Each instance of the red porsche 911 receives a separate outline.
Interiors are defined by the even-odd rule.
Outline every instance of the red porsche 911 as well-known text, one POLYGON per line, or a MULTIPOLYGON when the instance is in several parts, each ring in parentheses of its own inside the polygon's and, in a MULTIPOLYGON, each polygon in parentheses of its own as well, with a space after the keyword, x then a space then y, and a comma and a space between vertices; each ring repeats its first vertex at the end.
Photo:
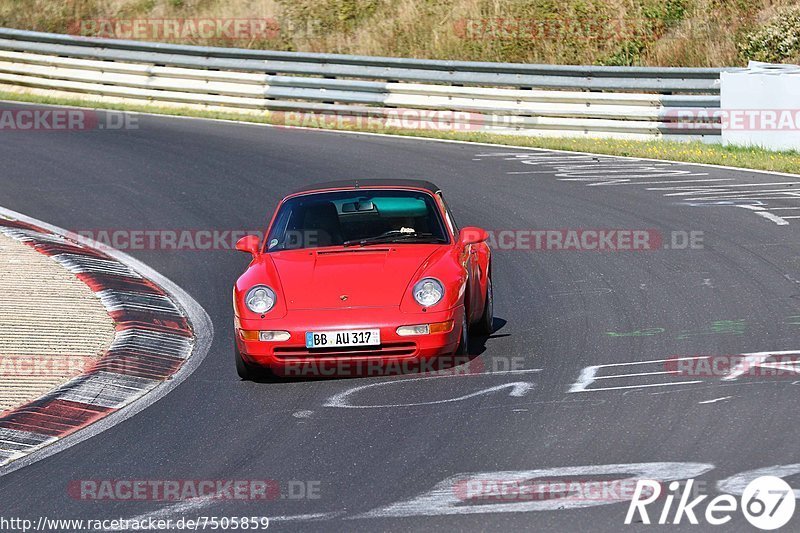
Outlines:
POLYGON ((252 262, 236 282, 233 295, 236 347, 236 367, 240 378, 250 379, 266 369, 285 376, 310 363, 316 368, 362 368, 430 361, 438 356, 467 354, 471 330, 484 334, 491 334, 493 318, 491 253, 487 244, 488 232, 476 227, 457 228, 439 188, 430 182, 412 180, 363 180, 317 184, 295 192, 281 200, 262 243, 257 236, 246 236, 237 243, 237 249, 252 254, 252 262))

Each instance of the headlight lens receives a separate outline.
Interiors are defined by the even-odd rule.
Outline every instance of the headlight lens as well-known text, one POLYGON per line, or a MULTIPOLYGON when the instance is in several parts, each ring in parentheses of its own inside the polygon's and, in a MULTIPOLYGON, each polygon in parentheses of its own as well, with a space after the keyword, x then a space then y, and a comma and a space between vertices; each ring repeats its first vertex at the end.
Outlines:
POLYGON ((444 294, 444 289, 442 285, 438 280, 431 278, 424 278, 415 284, 413 291, 414 298, 418 304, 425 307, 429 307, 438 303, 442 298, 444 294))
POLYGON ((245 303, 249 310, 258 314, 263 314, 271 310, 275 303, 276 299, 276 294, 270 287, 263 285, 258 285, 251 288, 247 293, 245 299, 245 303))

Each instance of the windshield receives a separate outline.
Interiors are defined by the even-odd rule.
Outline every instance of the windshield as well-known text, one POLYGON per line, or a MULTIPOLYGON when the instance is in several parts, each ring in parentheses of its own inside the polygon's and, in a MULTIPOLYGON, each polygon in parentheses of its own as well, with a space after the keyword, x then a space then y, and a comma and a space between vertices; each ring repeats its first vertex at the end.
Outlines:
POLYGON ((267 251, 334 246, 364 246, 383 243, 448 243, 449 239, 445 230, 435 201, 428 193, 400 190, 356 190, 303 195, 286 201, 281 207, 270 230, 267 241, 267 251))

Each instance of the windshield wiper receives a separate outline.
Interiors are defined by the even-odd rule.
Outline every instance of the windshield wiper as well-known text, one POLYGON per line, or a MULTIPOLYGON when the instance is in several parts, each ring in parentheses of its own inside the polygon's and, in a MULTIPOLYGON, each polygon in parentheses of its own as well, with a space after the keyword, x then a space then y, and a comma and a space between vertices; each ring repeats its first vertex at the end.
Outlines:
POLYGON ((424 233, 410 232, 398 230, 390 230, 380 235, 359 239, 349 240, 342 243, 345 247, 357 245, 364 246, 368 244, 387 243, 395 242, 417 238, 427 238, 434 237, 439 243, 443 240, 430 233, 424 233))

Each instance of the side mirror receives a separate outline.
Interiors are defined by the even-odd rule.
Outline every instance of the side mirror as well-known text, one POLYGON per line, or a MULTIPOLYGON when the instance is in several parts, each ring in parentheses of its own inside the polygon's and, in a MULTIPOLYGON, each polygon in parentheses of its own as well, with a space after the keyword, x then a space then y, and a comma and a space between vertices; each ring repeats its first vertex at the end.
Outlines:
POLYGON ((249 253, 254 257, 258 255, 260 251, 260 240, 258 236, 254 235, 247 235, 238 240, 236 244, 236 250, 249 253))
POLYGON ((485 230, 477 227, 466 227, 461 229, 459 237, 459 242, 463 245, 467 245, 476 244, 488 240, 489 236, 485 230))

